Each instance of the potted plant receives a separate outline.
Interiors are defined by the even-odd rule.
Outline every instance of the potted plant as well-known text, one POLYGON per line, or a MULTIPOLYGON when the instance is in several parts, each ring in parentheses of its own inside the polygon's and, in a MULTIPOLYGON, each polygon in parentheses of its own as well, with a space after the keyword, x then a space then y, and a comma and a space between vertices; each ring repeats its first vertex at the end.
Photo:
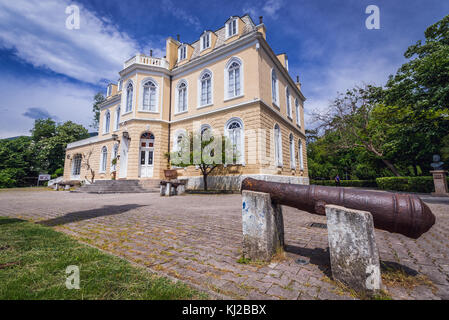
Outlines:
POLYGON ((116 167, 117 162, 117 158, 113 158, 111 162, 111 165, 114 166, 114 168, 112 172, 112 180, 115 180, 116 178, 116 172, 115 165, 116 167))
POLYGON ((164 170, 164 174, 166 179, 176 179, 177 177, 177 170, 175 169, 171 169, 170 166, 170 153, 168 152, 164 154, 164 155, 167 160, 167 166, 166 164, 167 169, 164 170))

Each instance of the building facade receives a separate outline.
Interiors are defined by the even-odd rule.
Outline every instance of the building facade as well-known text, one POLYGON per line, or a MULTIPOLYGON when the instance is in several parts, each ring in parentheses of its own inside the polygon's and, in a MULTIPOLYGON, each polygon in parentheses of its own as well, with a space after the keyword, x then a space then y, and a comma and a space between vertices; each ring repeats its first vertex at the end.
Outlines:
MULTIPOLYGON (((275 54, 266 41, 266 28, 261 20, 257 26, 248 15, 230 17, 221 28, 215 31, 205 30, 198 40, 190 44, 181 42, 170 37, 166 40, 166 57, 160 58, 139 54, 125 62, 117 84, 108 84, 106 99, 101 106, 98 136, 75 142, 67 145, 64 173, 64 180, 90 180, 93 171, 96 179, 163 179, 168 165, 166 154, 176 149, 181 137, 197 130, 212 129, 228 137, 238 151, 235 163, 217 168, 209 178, 209 188, 238 189, 240 180, 246 176, 275 181, 308 184, 304 118, 304 100, 298 78, 296 82, 289 76, 287 54, 275 54)), ((179 178, 188 180, 188 188, 201 188, 202 180, 200 171, 196 165, 185 168, 177 168, 179 178)))

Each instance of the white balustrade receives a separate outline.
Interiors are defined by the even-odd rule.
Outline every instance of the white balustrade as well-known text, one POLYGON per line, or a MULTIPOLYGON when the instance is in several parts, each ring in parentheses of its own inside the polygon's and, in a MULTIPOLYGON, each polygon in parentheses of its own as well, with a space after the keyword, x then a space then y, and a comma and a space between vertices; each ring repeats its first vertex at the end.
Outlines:
POLYGON ((138 64, 150 66, 155 66, 164 68, 168 69, 168 62, 163 58, 156 58, 149 56, 148 56, 141 54, 137 54, 137 55, 128 60, 124 63, 124 69, 132 65, 133 64, 138 64))

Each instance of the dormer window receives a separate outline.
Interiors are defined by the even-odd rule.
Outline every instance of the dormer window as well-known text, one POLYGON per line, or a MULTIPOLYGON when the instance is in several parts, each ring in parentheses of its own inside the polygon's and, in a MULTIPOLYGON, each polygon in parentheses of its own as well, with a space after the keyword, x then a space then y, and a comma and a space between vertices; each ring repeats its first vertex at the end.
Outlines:
POLYGON ((178 57, 179 57, 178 61, 180 61, 186 59, 186 49, 187 49, 185 45, 181 46, 178 50, 178 57))
POLYGON ((237 34, 237 19, 235 18, 231 19, 230 19, 228 23, 226 25, 226 32, 227 38, 231 37, 237 34))
POLYGON ((201 50, 202 50, 206 49, 210 47, 210 39, 211 37, 210 32, 205 32, 201 38, 201 50))
POLYGON ((107 91, 106 95, 108 98, 111 94, 111 85, 108 85, 107 87, 107 91))

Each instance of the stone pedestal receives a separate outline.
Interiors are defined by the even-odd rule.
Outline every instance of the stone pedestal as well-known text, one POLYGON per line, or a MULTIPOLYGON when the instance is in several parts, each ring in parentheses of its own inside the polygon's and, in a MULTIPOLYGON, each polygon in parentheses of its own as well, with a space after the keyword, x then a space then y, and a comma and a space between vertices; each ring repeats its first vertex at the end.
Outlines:
POLYGON ((165 196, 166 189, 165 185, 160 185, 160 196, 165 196))
POLYGON ((176 193, 177 195, 181 195, 185 193, 185 185, 181 184, 176 188, 176 193))
POLYGON ((446 175, 447 177, 447 171, 443 170, 434 170, 429 172, 432 173, 435 188, 435 192, 431 193, 434 195, 441 196, 449 196, 446 175))
POLYGON ((374 292, 381 289, 382 282, 381 277, 378 249, 375 241, 374 228, 372 216, 369 212, 350 209, 344 207, 332 205, 326 205, 325 208, 327 220, 328 236, 332 275, 334 279, 339 281, 358 291, 374 292))
POLYGON ((256 260, 269 261, 274 254, 284 246, 284 235, 283 218, 281 206, 272 203, 270 195, 266 193, 247 191, 242 191, 242 218, 243 240, 243 256, 252 260, 256 260))
POLYGON ((172 184, 170 183, 166 183, 165 194, 165 196, 171 196, 172 194, 172 184))

